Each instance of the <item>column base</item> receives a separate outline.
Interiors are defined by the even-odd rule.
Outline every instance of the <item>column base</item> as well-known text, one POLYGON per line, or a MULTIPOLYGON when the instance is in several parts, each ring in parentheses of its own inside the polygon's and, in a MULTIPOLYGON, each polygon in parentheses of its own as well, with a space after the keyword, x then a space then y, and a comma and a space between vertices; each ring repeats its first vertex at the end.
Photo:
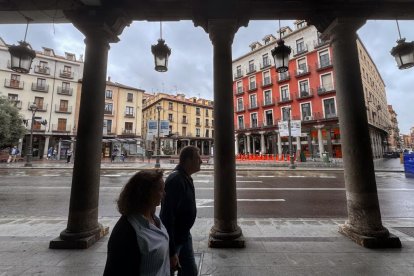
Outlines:
POLYGON ((379 248, 400 248, 402 247, 400 239, 396 236, 390 233, 388 235, 381 237, 376 237, 366 236, 358 233, 352 230, 348 225, 344 224, 345 225, 340 225, 338 231, 343 235, 349 238, 357 244, 366 248, 376 249, 379 248))
POLYGON ((92 233, 87 236, 82 236, 78 238, 75 237, 75 233, 74 238, 66 239, 62 239, 62 236, 66 236, 63 234, 67 231, 65 230, 63 231, 60 236, 50 241, 49 246, 50 249, 86 249, 93 245, 95 243, 100 239, 109 233, 109 227, 105 227, 101 225, 100 226, 94 233, 92 233))
POLYGON ((238 225, 235 231, 231 232, 222 232, 218 230, 213 226, 210 232, 208 246, 211 248, 244 248, 245 246, 245 240, 240 227, 238 225))

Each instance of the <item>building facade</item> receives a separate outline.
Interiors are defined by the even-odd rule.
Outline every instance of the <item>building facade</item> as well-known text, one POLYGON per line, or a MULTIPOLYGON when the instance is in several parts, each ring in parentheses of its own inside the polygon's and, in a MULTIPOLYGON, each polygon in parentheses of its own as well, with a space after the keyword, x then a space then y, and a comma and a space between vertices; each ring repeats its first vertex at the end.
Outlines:
MULTIPOLYGON (((212 153, 214 132, 213 105, 213 101, 194 97, 186 99, 184 94, 171 95, 163 93, 159 93, 154 95, 147 95, 143 107, 143 134, 146 138, 147 130, 147 122, 150 120, 158 120, 158 116, 157 105, 161 105, 160 120, 169 120, 169 137, 160 137, 161 143, 161 154, 178 154, 183 147, 189 145, 197 146, 200 150, 200 155, 209 155, 212 153)), ((147 149, 156 150, 156 145, 155 140, 146 141, 147 149)))
MULTIPOLYGON (((334 78, 335 71, 332 61, 332 50, 328 41, 323 41, 314 26, 307 25, 306 21, 300 20, 295 22, 294 31, 289 27, 283 27, 277 33, 292 50, 290 57, 288 72, 282 73, 276 72, 271 51, 276 45, 277 38, 272 35, 265 36, 261 42, 255 42, 250 45, 251 51, 233 61, 234 82, 233 86, 234 92, 236 153, 247 154, 256 153, 281 155, 288 153, 288 137, 280 137, 277 122, 287 120, 290 112, 291 120, 301 120, 301 136, 292 138, 293 150, 298 153, 302 152, 308 158, 322 157, 322 153, 328 153, 331 158, 342 158, 341 142, 336 100, 336 94, 334 78)), ((371 142, 374 158, 381 157, 386 147, 386 143, 388 120, 385 86, 374 64, 362 43, 357 40, 361 70, 365 95, 370 101, 367 105, 367 111, 370 130, 371 142), (375 112, 370 111, 375 107, 375 112)))
MULTIPOLYGON (((105 97, 103 137, 102 154, 102 158, 110 158, 113 152, 118 156, 125 154, 128 156, 142 156, 142 108, 144 90, 124 85, 116 82, 112 82, 110 76, 106 82, 105 97)), ((76 116, 76 122, 79 115, 79 105, 77 103, 76 116)), ((78 94, 81 95, 81 84, 79 87, 78 94)), ((78 103, 81 97, 79 96, 78 103)))
POLYGON ((30 132, 32 113, 29 106, 35 103, 37 107, 36 116, 33 129, 34 134, 33 141, 33 158, 41 158, 46 156, 49 147, 55 148, 58 152, 58 158, 65 155, 67 149, 72 146, 76 131, 75 108, 77 101, 77 93, 79 86, 78 80, 83 76, 83 64, 82 55, 78 60, 74 54, 66 52, 65 56, 57 55, 53 49, 43 47, 43 51, 36 51, 36 57, 33 61, 31 71, 27 74, 22 74, 14 72, 10 68, 10 55, 8 51, 8 46, 0 37, 0 78, 3 80, 3 84, 0 88, 0 96, 7 97, 15 102, 27 124, 27 135, 19 142, 19 146, 23 155, 25 155, 30 132), (48 122, 41 125, 41 121, 48 122))
POLYGON ((394 110, 392 106, 393 105, 388 105, 389 118, 390 122, 390 126, 388 129, 388 150, 391 151, 396 151, 401 150, 401 146, 400 131, 399 133, 397 114, 394 110))

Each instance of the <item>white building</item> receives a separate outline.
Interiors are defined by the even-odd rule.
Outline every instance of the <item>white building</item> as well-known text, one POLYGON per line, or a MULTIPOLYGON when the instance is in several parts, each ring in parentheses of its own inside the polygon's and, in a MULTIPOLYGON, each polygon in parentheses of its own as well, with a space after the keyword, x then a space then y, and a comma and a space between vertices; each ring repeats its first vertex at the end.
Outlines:
MULTIPOLYGON (((24 119, 28 120, 26 138, 29 137, 32 114, 29 108, 32 103, 37 104, 36 119, 34 125, 33 152, 34 158, 41 158, 46 156, 48 147, 55 147, 58 151, 60 156, 65 154, 67 148, 71 146, 71 140, 73 140, 76 134, 75 105, 76 107, 78 87, 81 84, 77 81, 83 76, 83 64, 82 55, 78 60, 74 54, 66 52, 64 56, 56 55, 53 49, 43 47, 43 51, 36 51, 36 57, 33 61, 31 71, 27 74, 22 74, 14 72, 10 68, 10 55, 8 51, 8 46, 3 39, 0 38, 0 79, 4 82, 0 87, 0 95, 8 98, 14 100, 24 119), (47 121, 46 125, 39 123, 45 120, 47 121)), ((22 148, 21 152, 25 154, 26 139, 21 139, 18 146, 22 148)))

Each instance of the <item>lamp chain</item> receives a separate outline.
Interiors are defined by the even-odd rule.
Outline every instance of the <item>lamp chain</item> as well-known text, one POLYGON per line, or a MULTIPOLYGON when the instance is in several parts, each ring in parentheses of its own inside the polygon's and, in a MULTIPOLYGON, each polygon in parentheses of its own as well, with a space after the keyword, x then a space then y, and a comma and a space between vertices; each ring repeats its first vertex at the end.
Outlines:
POLYGON ((401 39, 401 35, 399 25, 398 20, 396 20, 397 27, 399 35, 400 41, 401 39))
POLYGON ((162 39, 162 21, 160 21, 160 39, 162 39))
POLYGON ((281 22, 279 18, 279 35, 281 41, 281 22))

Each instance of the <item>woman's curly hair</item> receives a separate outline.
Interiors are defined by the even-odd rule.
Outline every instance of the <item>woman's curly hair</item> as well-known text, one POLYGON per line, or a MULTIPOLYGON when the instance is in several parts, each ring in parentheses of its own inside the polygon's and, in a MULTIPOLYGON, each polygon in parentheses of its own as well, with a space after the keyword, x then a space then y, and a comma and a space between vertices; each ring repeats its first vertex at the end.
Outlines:
POLYGON ((159 190, 159 184, 162 180, 163 176, 163 170, 156 170, 154 171, 141 171, 137 172, 134 176, 132 176, 123 188, 117 201, 118 211, 123 215, 128 215, 142 211, 150 207, 153 196, 159 190))

